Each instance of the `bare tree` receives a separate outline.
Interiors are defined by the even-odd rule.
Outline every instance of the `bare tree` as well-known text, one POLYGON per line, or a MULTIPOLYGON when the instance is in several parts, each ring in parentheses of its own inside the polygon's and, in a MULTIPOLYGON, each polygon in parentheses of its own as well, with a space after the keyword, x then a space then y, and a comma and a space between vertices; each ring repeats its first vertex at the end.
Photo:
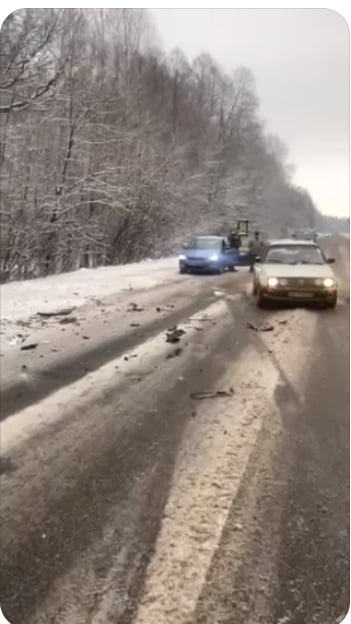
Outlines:
POLYGON ((13 13, 5 20, 0 33, 1 62, 0 69, 0 90, 1 98, 5 103, 0 106, 0 113, 7 113, 17 110, 23 110, 54 87, 63 69, 55 54, 55 41, 59 32, 64 11, 60 9, 22 9, 13 13))

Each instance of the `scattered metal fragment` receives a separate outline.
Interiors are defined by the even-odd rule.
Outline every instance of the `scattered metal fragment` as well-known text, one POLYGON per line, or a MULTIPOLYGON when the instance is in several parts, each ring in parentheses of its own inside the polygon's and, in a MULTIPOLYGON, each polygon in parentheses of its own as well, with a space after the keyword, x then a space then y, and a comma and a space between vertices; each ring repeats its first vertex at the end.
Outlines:
POLYGON ((138 304, 134 302, 131 302, 129 305, 128 312, 140 312, 144 310, 144 308, 138 306, 138 304))
POLYGON ((180 338, 185 334, 185 330, 177 328, 177 326, 176 326, 169 329, 166 334, 166 342, 172 343, 176 343, 179 342, 180 338))
POLYGON ((66 317, 68 318, 64 318, 59 321, 59 324, 63 325, 66 324, 76 324, 78 323, 78 319, 75 317, 66 317))
POLYGON ((256 325, 250 321, 246 323, 248 328, 258 332, 265 332, 272 331, 274 330, 274 326, 270 324, 266 323, 264 323, 260 325, 256 325))
POLYGON ((128 361, 133 358, 137 357, 137 354, 132 354, 128 355, 125 355, 124 358, 125 361, 128 361))
POLYGON ((190 398, 201 400, 217 398, 231 397, 234 393, 234 389, 232 388, 231 387, 229 391, 222 390, 212 391, 205 391, 195 392, 190 394, 190 398))
POLYGON ((67 315, 71 313, 75 308, 75 306, 74 306, 70 308, 65 308, 49 312, 37 312, 37 315, 43 317, 51 317, 56 316, 67 315))
POLYGON ((32 350, 36 348, 37 348, 39 343, 29 343, 31 344, 24 345, 20 347, 20 350, 32 350))

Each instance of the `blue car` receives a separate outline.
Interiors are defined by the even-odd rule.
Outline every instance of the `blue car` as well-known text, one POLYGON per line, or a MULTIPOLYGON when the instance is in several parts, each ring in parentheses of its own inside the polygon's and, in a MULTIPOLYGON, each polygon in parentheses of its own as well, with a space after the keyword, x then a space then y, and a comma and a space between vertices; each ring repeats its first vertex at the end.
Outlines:
POLYGON ((227 269, 233 271, 237 265, 242 264, 239 250, 230 247, 227 239, 220 236, 196 236, 189 244, 184 246, 184 251, 179 258, 179 269, 180 273, 202 272, 208 272, 221 273, 227 269))

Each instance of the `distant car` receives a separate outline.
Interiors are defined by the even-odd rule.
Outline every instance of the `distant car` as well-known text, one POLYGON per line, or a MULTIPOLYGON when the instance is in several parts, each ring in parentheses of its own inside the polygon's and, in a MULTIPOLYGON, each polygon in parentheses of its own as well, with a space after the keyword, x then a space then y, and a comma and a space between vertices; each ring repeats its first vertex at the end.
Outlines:
POLYGON ((317 242, 318 236, 317 232, 312 228, 303 228, 295 231, 293 235, 293 238, 297 240, 303 240, 317 242))
POLYGON ((291 239, 282 239, 270 242, 261 261, 257 257, 257 263, 254 268, 253 279, 253 292, 259 307, 263 307, 269 302, 276 302, 299 301, 305 303, 317 303, 332 308, 336 307, 337 299, 337 281, 329 264, 336 261, 332 258, 326 259, 321 249, 314 242, 291 239))
POLYGON ((179 269, 180 273, 200 272, 209 272, 222 273, 225 269, 234 270, 238 256, 238 250, 230 247, 228 241, 225 237, 217 236, 197 236, 191 240, 189 244, 183 246, 184 251, 179 258, 179 269))

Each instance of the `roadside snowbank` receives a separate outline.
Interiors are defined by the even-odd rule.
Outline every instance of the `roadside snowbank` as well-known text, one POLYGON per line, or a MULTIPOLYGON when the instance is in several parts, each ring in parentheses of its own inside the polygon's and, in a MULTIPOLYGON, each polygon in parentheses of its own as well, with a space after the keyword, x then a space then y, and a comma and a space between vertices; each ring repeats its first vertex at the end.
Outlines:
POLYGON ((177 266, 175 257, 156 260, 148 260, 137 263, 91 269, 81 269, 77 271, 35 279, 8 283, 0 286, 1 306, 1 320, 6 321, 15 321, 27 319, 38 312, 52 312, 63 307, 73 307, 81 306, 96 298, 102 298, 129 289, 148 289, 177 278, 177 266))

